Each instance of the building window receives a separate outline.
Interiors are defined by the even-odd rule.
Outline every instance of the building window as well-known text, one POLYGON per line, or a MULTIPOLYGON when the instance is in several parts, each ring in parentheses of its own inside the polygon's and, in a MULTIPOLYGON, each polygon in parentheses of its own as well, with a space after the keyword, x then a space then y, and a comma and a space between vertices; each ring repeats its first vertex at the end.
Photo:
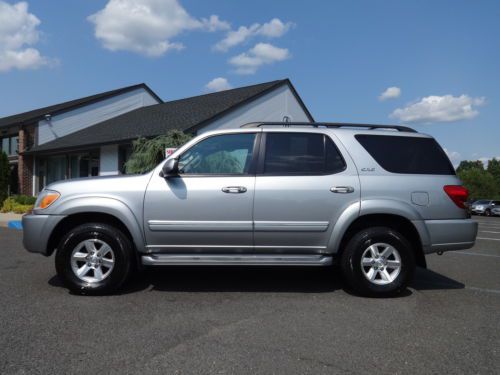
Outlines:
POLYGON ((5 137, 1 139, 0 146, 0 150, 4 152, 8 155, 10 156, 17 155, 18 147, 18 136, 12 136, 10 137, 5 137))

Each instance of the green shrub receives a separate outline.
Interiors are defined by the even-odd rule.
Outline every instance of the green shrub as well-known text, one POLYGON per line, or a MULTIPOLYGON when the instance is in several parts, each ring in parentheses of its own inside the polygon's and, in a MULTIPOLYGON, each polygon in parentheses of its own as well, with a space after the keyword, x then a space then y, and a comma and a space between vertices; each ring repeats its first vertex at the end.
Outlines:
POLYGON ((13 213, 23 214, 29 212, 32 208, 33 210, 33 204, 23 204, 16 201, 13 197, 8 197, 10 198, 5 199, 2 206, 1 211, 2 212, 15 212, 13 213))
POLYGON ((36 201, 36 197, 24 195, 14 195, 10 198, 13 198, 15 201, 16 202, 22 205, 34 205, 36 201))

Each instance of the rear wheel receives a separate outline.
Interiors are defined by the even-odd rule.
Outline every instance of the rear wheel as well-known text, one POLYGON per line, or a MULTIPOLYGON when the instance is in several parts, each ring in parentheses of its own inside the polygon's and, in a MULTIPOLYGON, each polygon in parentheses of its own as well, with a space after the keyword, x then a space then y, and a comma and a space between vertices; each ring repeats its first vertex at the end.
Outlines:
POLYGON ((101 223, 88 223, 74 228, 60 241, 56 256, 56 271, 71 291, 81 294, 98 295, 112 293, 122 286, 132 272, 134 258, 132 245, 128 237, 115 227, 101 223))
POLYGON ((389 296, 398 294, 405 289, 413 277, 415 266, 415 259, 412 247, 404 236, 391 228, 385 227, 374 227, 360 230, 349 241, 341 256, 341 266, 344 279, 353 290, 361 295, 372 296, 389 296))

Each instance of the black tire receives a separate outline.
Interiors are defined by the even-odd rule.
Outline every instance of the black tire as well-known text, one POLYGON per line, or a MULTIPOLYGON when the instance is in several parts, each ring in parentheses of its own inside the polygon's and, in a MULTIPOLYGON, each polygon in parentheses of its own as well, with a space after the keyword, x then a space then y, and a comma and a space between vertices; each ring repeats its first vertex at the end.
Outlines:
POLYGON ((89 295, 102 295, 109 294, 118 290, 125 282, 132 273, 135 260, 133 250, 133 246, 129 238, 118 229, 110 225, 102 223, 87 223, 76 227, 69 231, 61 240, 58 247, 55 262, 56 270, 58 275, 69 289, 75 293, 89 295), (81 279, 74 273, 71 264, 71 258, 73 250, 82 242, 89 239, 93 239, 103 241, 111 247, 114 257, 114 264, 108 276, 102 280, 97 282, 88 282, 81 279))
POLYGON ((391 228, 385 227, 364 228, 354 235, 350 240, 342 253, 340 263, 343 276, 349 287, 355 292, 363 296, 378 297, 384 297, 393 296, 398 294, 405 290, 409 283, 413 278, 415 267, 415 256, 411 245, 405 237, 398 232, 391 228), (365 251, 370 246, 377 243, 386 243, 396 249, 399 254, 401 261, 401 266, 400 271, 396 278, 388 284, 384 285, 378 285, 368 280, 364 273, 361 264, 361 259, 365 251))
POLYGON ((491 210, 489 209, 488 208, 485 212, 485 216, 490 217, 491 215, 491 210))

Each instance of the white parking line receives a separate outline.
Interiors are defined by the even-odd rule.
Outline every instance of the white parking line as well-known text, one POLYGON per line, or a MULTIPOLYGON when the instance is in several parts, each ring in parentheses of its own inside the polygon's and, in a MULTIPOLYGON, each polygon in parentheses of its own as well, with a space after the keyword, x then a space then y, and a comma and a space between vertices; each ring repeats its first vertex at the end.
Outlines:
POLYGON ((500 234, 500 231, 481 231, 479 232, 486 233, 493 233, 500 234))
POLYGON ((481 253, 477 253, 465 252, 461 251, 459 252, 448 252, 448 254, 463 255, 481 256, 485 257, 489 257, 500 258, 500 255, 487 254, 481 253))
POLYGON ((481 237, 476 237, 476 239, 483 240, 489 240, 496 241, 500 241, 500 239, 493 238, 481 237))
POLYGON ((466 289, 474 291, 484 292, 489 293, 500 294, 500 290, 493 289, 489 289, 474 287, 468 287, 467 285, 466 289))

